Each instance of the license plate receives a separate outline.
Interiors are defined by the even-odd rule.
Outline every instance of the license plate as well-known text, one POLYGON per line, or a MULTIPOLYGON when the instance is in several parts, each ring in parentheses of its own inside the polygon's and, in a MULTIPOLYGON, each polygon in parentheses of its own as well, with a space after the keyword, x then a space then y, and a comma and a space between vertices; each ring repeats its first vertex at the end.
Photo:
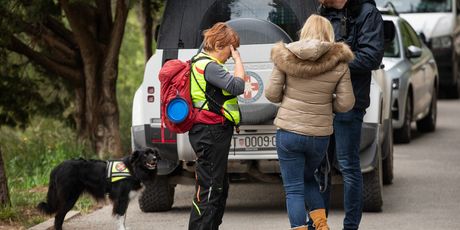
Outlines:
POLYGON ((272 150, 276 149, 276 141, 275 134, 258 134, 256 135, 234 135, 231 144, 231 150, 240 151, 255 151, 268 150, 272 150))

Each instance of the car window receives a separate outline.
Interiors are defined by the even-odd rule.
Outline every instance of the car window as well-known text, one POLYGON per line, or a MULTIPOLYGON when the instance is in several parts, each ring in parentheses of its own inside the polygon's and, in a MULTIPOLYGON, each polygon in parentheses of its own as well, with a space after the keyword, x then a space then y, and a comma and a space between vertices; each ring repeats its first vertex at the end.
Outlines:
MULTIPOLYGON (((271 22, 277 25, 285 31, 292 39, 296 40, 298 36, 297 33, 300 27, 298 19, 291 8, 282 0, 221 0, 215 2, 206 12, 201 23, 200 30, 204 30, 209 28, 217 22, 227 21, 240 18, 252 18, 270 21, 271 22)), ((254 40, 249 38, 242 38, 242 41, 247 40, 254 40)))
POLYGON ((422 45, 421 41, 419 37, 412 27, 411 27, 409 23, 405 21, 402 21, 402 23, 406 28, 409 35, 412 41, 412 44, 420 48, 422 47, 422 45))
POLYGON ((394 38, 391 42, 387 43, 385 43, 384 56, 385 57, 400 57, 400 46, 399 39, 399 35, 396 31, 394 38))
MULTIPOLYGON (((392 0, 391 2, 399 13, 412 13, 433 12, 452 12, 452 0, 392 0)), ((389 0, 376 0, 377 6, 384 6, 389 0)))
POLYGON ((405 25, 401 20, 399 23, 399 26, 401 34, 401 39, 403 46, 404 49, 407 49, 408 46, 414 45, 411 39, 411 37, 408 30, 407 29, 405 25))
MULTIPOLYGON (((249 18, 267 21, 276 25, 284 31, 293 40, 298 40, 298 32, 305 21, 312 13, 315 13, 319 3, 315 0, 306 1, 304 0, 205 0, 167 0, 166 5, 157 36, 158 48, 171 50, 178 49, 196 49, 201 45, 203 38, 203 31, 209 28, 215 23, 244 18, 249 18)), ((254 41, 256 38, 246 39, 242 38, 240 42, 250 41, 254 41)), ((271 36, 270 31, 268 31, 268 36, 271 36)), ((265 41, 260 41, 261 45, 265 41)), ((263 39, 263 36, 258 37, 263 39)))

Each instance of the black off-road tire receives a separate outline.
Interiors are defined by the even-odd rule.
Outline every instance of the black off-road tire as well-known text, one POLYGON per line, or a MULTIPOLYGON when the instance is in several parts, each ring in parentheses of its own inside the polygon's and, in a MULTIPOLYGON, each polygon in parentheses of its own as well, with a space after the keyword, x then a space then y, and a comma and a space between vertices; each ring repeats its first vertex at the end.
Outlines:
POLYGON ((382 161, 379 153, 379 161, 376 168, 371 172, 363 174, 363 182, 364 186, 363 193, 363 211, 370 212, 378 212, 382 211, 383 199, 383 189, 382 166, 382 161))
POLYGON ((167 211, 171 210, 174 200, 175 186, 170 184, 169 183, 167 176, 157 176, 153 182, 148 182, 144 184, 145 188, 143 192, 139 198, 139 203, 140 209, 144 212, 156 212, 167 211))
POLYGON ((416 122, 417 126, 417 130, 420 132, 431 132, 435 131, 436 127, 437 115, 437 95, 436 88, 435 86, 430 107, 429 113, 422 119, 416 122))
POLYGON ((392 123, 390 121, 390 128, 388 133, 389 133, 384 143, 383 144, 383 149, 386 153, 386 157, 383 161, 382 164, 383 180, 383 184, 385 185, 392 184, 392 181, 394 177, 393 170, 393 141, 393 137, 392 133, 393 133, 392 123))
POLYGON ((400 143, 409 143, 411 140, 411 132, 412 112, 412 99, 410 93, 407 97, 407 100, 405 106, 404 117, 403 115, 404 122, 402 127, 398 129, 394 129, 394 138, 395 142, 400 143))

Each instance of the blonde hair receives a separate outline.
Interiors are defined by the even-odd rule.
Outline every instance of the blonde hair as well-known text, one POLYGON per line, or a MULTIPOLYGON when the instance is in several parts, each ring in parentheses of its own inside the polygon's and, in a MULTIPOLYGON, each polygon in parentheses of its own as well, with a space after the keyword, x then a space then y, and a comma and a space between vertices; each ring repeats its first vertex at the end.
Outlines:
POLYGON ((233 45, 235 49, 239 47, 240 43, 239 37, 237 33, 230 27, 226 23, 219 22, 209 29, 205 30, 203 34, 204 36, 204 45, 203 47, 205 51, 214 51, 218 49, 216 48, 221 48, 226 46, 233 45))
POLYGON ((317 15, 314 14, 309 17, 301 30, 300 34, 300 38, 301 40, 306 39, 310 40, 311 39, 315 39, 320 41, 333 42, 335 41, 335 37, 334 32, 332 25, 329 21, 329 20, 324 17, 317 15))

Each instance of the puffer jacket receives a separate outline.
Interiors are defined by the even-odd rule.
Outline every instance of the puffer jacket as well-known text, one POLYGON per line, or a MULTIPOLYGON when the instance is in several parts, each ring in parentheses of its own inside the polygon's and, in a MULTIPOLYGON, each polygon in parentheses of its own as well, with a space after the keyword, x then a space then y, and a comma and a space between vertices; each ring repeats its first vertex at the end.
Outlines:
POLYGON ((270 81, 265 91, 266 98, 274 103, 281 103, 274 124, 279 128, 296 133, 312 136, 326 136, 333 133, 333 112, 346 112, 353 108, 355 100, 351 83, 348 64, 355 56, 346 44, 340 43, 321 42, 317 40, 301 40, 290 44, 276 43, 271 52, 271 58, 274 63, 274 67, 270 81))

